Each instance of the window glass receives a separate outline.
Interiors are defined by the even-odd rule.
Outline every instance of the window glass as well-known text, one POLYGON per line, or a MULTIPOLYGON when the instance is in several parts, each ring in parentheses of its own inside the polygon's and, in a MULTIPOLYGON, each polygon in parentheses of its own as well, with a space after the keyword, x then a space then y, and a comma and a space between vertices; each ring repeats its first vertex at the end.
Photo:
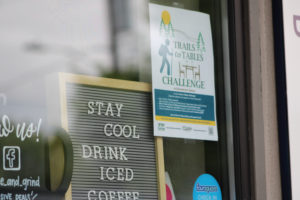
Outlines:
MULTIPOLYGON (((193 189, 196 179, 203 174, 211 174, 220 184, 223 199, 235 199, 234 172, 232 149, 230 126, 230 101, 225 97, 229 95, 230 86, 226 83, 229 57, 227 30, 227 6, 225 1, 219 0, 165 0, 161 1, 153 0, 71 0, 29 0, 25 1, 11 0, 0 0, 0 112, 1 116, 0 149, 0 183, 0 199, 10 194, 27 194, 33 199, 64 199, 69 185, 61 185, 66 175, 71 176, 64 167, 74 155, 65 153, 72 143, 69 137, 63 138, 56 136, 66 134, 63 129, 59 118, 61 110, 52 109, 60 107, 59 86, 58 73, 65 72, 67 73, 151 83, 151 66, 149 12, 149 3, 185 9, 209 14, 211 23, 214 55, 215 77, 218 132, 219 137, 218 141, 209 141, 168 138, 163 138, 164 165, 167 177, 171 183, 174 194, 177 200, 193 199, 193 189), (8 180, 12 181, 11 185, 7 185, 8 180)), ((191 19, 187 22, 192 26, 202 26, 197 21, 191 19)), ((151 94, 147 101, 151 102, 151 94)))

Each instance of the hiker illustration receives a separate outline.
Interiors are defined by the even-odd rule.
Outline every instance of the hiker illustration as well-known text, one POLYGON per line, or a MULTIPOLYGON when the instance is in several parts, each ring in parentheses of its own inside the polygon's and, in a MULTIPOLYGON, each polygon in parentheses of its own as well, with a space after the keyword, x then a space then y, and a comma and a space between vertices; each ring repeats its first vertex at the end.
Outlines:
POLYGON ((159 51, 159 55, 162 56, 162 64, 160 69, 160 73, 162 73, 165 66, 166 64, 167 66, 167 74, 170 75, 170 69, 171 67, 169 62, 167 56, 168 55, 172 56, 174 54, 169 51, 168 47, 170 43, 170 42, 167 38, 164 45, 163 43, 160 47, 159 51))

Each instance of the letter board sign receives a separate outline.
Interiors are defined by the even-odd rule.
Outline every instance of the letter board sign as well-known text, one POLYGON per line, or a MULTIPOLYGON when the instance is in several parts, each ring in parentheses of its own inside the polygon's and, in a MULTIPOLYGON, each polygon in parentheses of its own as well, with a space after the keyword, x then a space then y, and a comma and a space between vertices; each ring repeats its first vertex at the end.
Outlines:
POLYGON ((163 163, 162 142, 162 138, 154 138, 153 133, 151 97, 151 86, 146 83, 118 80, 61 73, 60 76, 62 123, 63 127, 67 130, 71 138, 74 152, 73 173, 70 187, 66 195, 67 199, 79 200, 86 199, 162 199, 159 197, 165 195, 163 187, 158 187, 164 184, 164 170, 163 163))

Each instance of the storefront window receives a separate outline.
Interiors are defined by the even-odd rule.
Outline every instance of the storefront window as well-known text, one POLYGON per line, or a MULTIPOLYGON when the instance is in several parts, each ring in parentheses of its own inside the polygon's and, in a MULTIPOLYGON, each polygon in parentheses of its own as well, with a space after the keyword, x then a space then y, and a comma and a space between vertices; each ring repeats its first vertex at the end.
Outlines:
MULTIPOLYGON (((149 10, 149 3, 153 4, 209 14, 213 51, 216 116, 218 137, 217 141, 182 138, 162 137, 162 152, 165 181, 168 185, 163 194, 170 195, 166 200, 173 199, 181 200, 194 199, 193 191, 197 178, 204 174, 208 174, 218 182, 223 199, 235 199, 235 190, 230 95, 228 22, 226 1, 216 0, 166 0, 162 1, 130 0, 77 0, 73 1, 63 0, 58 1, 48 0, 41 1, 35 0, 20 1, 12 0, 1 0, 0 5, 0 112, 1 116, 0 131, 0 199, 110 199, 147 199, 158 199, 160 193, 157 154, 153 133, 151 79, 151 44, 149 10), (61 74, 88 77, 86 82, 76 82, 76 85, 62 84, 61 74), (108 163, 100 152, 109 151, 106 147, 119 148, 113 152, 119 154, 108 163), (132 85, 121 86, 123 82, 104 83, 94 78, 102 78, 132 81, 132 85), (138 130, 135 136, 135 126, 148 134, 145 140, 139 140, 138 130), (98 138, 97 133, 99 127, 107 131, 105 137, 98 138), (113 135, 113 130, 119 130, 120 138, 113 135), (147 88, 135 90, 131 93, 129 88, 147 88), (144 158, 146 164, 142 166, 140 160, 144 158), (61 94, 65 94, 65 105, 61 94), (98 84, 104 87, 98 91, 98 84), (99 160, 92 162, 92 156, 99 160), (63 125, 64 118, 68 126, 63 125), (91 162, 84 162, 84 157, 91 162), (99 116, 103 117, 98 124, 99 116), (142 85, 145 81, 149 86, 142 85), (114 128, 119 123, 121 127, 114 128), (121 129, 125 130, 122 136, 121 129), (98 184, 102 186, 99 191, 98 184)), ((183 17, 189 27, 204 26, 195 19, 187 19, 183 17)))

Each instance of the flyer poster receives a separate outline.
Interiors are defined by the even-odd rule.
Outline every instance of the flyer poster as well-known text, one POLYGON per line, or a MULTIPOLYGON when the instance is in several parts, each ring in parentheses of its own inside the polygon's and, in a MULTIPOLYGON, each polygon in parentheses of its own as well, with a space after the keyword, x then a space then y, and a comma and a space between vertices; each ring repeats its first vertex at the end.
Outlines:
POLYGON ((217 141, 218 137, 216 115, 215 90, 213 48, 210 19, 210 15, 203 13, 153 4, 149 4, 151 41, 152 84, 153 96, 154 135, 157 136, 182 138, 193 139, 217 141))

